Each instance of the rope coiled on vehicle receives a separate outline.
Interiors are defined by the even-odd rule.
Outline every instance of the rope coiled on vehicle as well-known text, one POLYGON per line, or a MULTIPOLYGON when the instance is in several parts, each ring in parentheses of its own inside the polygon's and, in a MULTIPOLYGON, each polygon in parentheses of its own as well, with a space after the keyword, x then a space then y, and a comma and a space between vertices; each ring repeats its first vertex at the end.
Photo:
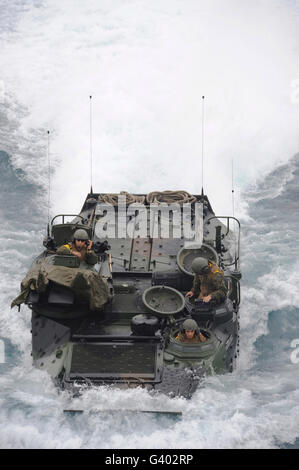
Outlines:
POLYGON ((134 203, 139 203, 143 204, 145 201, 145 196, 139 196, 132 194, 129 193, 125 191, 121 191, 120 193, 114 193, 100 194, 98 197, 98 202, 101 203, 108 203, 114 206, 118 205, 118 200, 119 196, 126 196, 126 205, 128 205, 134 203))
POLYGON ((165 191, 158 191, 150 192, 146 197, 146 201, 149 203, 154 203, 158 204, 163 202, 169 204, 176 203, 181 204, 188 203, 192 203, 197 201, 196 197, 186 191, 182 190, 173 191, 167 190, 165 191))
POLYGON ((197 201, 196 197, 186 191, 182 190, 173 191, 167 190, 165 191, 154 191, 147 194, 146 197, 142 195, 138 196, 138 195, 131 194, 125 191, 121 191, 120 193, 114 193, 100 194, 98 197, 98 203, 108 203, 114 206, 118 206, 118 199, 120 195, 124 195, 126 198, 126 205, 134 203, 138 203, 142 204, 146 202, 149 204, 153 203, 156 204, 165 203, 169 204, 176 203, 180 204, 189 203, 193 203, 197 201))

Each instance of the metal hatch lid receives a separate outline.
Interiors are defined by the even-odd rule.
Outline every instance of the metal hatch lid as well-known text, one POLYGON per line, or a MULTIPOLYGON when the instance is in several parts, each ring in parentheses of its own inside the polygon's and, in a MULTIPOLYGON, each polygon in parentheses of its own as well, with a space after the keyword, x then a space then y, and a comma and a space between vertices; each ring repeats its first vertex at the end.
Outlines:
POLYGON ((68 359, 68 365, 66 373, 66 381, 73 381, 80 378, 94 379, 99 381, 118 382, 125 382, 133 380, 142 382, 143 381, 154 383, 161 381, 161 376, 163 368, 163 359, 162 348, 160 342, 154 342, 110 341, 108 342, 78 343, 72 345, 72 350, 68 359))

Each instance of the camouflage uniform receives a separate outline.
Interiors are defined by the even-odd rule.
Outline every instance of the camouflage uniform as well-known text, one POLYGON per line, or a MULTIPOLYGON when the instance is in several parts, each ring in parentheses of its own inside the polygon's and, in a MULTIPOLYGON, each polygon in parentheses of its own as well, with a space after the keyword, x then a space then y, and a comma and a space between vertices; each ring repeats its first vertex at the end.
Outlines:
POLYGON ((200 299, 206 296, 211 295, 211 300, 218 304, 224 302, 226 298, 227 294, 227 288, 224 279, 223 273, 217 265, 213 262, 209 261, 210 270, 208 274, 201 275, 197 274, 194 277, 192 290, 196 299, 199 295, 200 299))
MULTIPOLYGON (((86 252, 85 253, 81 262, 83 261, 89 265, 93 265, 97 263, 98 260, 96 255, 93 250, 89 250, 89 249, 84 248, 82 249, 86 252)), ((57 254, 61 254, 62 255, 67 254, 71 254, 73 248, 75 248, 73 243, 69 243, 62 246, 57 249, 57 254)))

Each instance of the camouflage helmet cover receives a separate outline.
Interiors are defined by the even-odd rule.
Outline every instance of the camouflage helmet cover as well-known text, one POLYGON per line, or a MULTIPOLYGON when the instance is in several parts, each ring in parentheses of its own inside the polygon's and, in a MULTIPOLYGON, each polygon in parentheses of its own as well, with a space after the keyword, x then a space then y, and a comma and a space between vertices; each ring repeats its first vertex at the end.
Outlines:
POLYGON ((193 330, 198 331, 198 326, 196 321, 192 319, 187 319, 183 322, 182 326, 182 330, 193 330))
POLYGON ((208 270, 208 265, 209 267, 208 261, 206 258, 200 257, 196 257, 192 262, 191 266, 191 270, 196 274, 205 274, 208 270))
POLYGON ((89 237, 87 231, 83 229, 78 229, 74 232, 73 237, 74 239, 88 241, 89 239, 89 237))

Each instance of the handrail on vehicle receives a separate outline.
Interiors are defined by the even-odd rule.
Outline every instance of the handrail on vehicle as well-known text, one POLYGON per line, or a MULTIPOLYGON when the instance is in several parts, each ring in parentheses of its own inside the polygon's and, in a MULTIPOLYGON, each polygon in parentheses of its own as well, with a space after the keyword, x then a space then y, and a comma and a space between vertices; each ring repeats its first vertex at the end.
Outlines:
POLYGON ((52 220, 51 221, 51 226, 52 226, 55 219, 59 217, 62 217, 62 221, 63 225, 65 223, 64 220, 65 217, 79 217, 83 222, 84 218, 84 217, 80 215, 74 214, 59 214, 55 216, 54 216, 52 220))
POLYGON ((240 254, 240 244, 241 226, 240 221, 236 218, 232 216, 212 216, 207 220, 207 224, 210 224, 211 219, 225 219, 227 220, 226 229, 227 229, 225 234, 224 235, 225 238, 229 233, 230 229, 230 219, 234 220, 237 222, 238 226, 238 232, 237 249, 235 253, 235 258, 233 262, 228 264, 223 263, 223 265, 227 267, 230 266, 235 265, 235 270, 239 270, 240 254))

